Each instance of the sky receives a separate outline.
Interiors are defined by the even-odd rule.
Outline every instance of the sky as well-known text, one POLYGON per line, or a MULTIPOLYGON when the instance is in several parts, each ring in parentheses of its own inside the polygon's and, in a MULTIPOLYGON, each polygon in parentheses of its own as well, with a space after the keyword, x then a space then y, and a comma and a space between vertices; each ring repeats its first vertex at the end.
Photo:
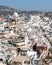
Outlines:
POLYGON ((52 0, 0 0, 0 5, 8 6, 19 10, 24 10, 22 11, 26 10, 27 11, 31 10, 34 11, 32 10, 45 11, 52 11, 52 0))

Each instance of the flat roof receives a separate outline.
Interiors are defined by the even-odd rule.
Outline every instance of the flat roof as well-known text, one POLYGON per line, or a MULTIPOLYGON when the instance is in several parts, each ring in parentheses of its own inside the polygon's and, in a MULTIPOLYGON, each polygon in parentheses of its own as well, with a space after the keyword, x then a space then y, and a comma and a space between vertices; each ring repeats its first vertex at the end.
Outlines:
POLYGON ((12 63, 13 61, 16 62, 21 62, 22 63, 24 61, 29 61, 31 59, 26 56, 18 56, 14 58, 13 57, 12 63))

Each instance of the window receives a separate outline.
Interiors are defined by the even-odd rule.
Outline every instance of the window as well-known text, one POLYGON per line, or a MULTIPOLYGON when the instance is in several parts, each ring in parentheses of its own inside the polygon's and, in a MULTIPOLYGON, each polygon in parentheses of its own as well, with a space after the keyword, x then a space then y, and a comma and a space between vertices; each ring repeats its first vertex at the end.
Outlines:
POLYGON ((30 64, 30 61, 24 61, 24 64, 30 64))
POLYGON ((12 65, 23 65, 19 62, 13 62, 12 65))
POLYGON ((3 61, 3 59, 0 59, 0 61, 3 61))

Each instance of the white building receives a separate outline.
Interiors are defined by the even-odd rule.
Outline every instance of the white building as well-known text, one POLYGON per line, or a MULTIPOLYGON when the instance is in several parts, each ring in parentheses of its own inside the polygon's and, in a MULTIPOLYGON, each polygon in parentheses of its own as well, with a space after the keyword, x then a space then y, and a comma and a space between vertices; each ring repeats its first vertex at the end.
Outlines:
POLYGON ((40 20, 40 16, 36 15, 32 15, 34 16, 31 15, 31 19, 30 21, 35 21, 35 22, 40 20))

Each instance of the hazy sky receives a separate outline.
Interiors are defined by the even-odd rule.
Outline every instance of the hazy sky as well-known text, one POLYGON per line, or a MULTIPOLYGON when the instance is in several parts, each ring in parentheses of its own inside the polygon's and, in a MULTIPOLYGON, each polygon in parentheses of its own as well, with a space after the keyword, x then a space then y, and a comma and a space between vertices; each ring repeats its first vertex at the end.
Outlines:
POLYGON ((3 5, 11 7, 16 9, 23 10, 34 10, 47 11, 52 11, 52 0, 0 0, 0 5, 3 5))

